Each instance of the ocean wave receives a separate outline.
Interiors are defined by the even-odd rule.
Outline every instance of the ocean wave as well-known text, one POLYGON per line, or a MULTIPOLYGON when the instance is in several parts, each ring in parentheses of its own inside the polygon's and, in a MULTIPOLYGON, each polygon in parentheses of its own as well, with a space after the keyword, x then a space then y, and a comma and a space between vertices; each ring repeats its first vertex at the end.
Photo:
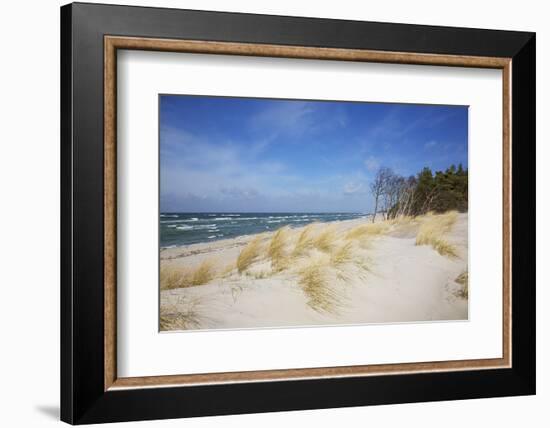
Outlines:
POLYGON ((264 232, 271 232, 285 226, 295 228, 300 228, 309 223, 318 222, 325 223, 360 218, 368 218, 370 214, 360 213, 243 213, 238 214, 218 212, 214 213, 162 214, 159 220, 161 224, 161 245, 171 244, 184 245, 230 238, 264 232))
POLYGON ((195 228, 192 226, 180 225, 182 226, 175 226, 176 229, 181 230, 192 230, 195 228))
POLYGON ((193 218, 177 220, 170 220, 160 221, 161 224, 180 223, 193 222, 199 221, 199 219, 195 217, 193 218))
POLYGON ((174 227, 179 230, 198 230, 217 231, 218 229, 216 224, 210 224, 208 225, 170 225, 167 227, 174 227))

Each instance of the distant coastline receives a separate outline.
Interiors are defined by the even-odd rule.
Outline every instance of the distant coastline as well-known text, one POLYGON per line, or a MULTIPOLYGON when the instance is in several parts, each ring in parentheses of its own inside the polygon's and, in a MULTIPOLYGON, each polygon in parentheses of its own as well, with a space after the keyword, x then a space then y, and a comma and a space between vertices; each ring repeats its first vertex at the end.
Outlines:
POLYGON ((371 214, 364 213, 331 213, 309 212, 298 213, 266 212, 260 213, 248 212, 230 213, 216 212, 192 213, 162 212, 159 219, 160 229, 160 245, 161 249, 204 243, 273 231, 285 226, 289 226, 293 228, 301 227, 315 222, 326 223, 337 221, 361 219, 362 218, 369 219, 371 214))

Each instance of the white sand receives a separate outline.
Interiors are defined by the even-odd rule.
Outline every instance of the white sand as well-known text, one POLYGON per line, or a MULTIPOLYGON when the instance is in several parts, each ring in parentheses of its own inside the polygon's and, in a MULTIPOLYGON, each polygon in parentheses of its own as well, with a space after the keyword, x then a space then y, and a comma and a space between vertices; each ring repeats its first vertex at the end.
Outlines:
MULTIPOLYGON (((459 257, 449 258, 441 255, 430 246, 415 246, 415 239, 419 224, 392 227, 388 233, 372 237, 369 246, 361 253, 370 266, 368 271, 348 268, 345 281, 334 279, 334 287, 339 297, 337 307, 329 313, 316 310, 308 305, 308 297, 298 282, 299 262, 280 273, 263 275, 271 270, 271 262, 266 259, 257 261, 247 273, 241 275, 235 271, 205 285, 161 291, 161 307, 166 312, 193 312, 194 329, 225 329, 367 323, 412 322, 442 320, 463 320, 468 318, 468 301, 457 294, 460 287, 454 280, 467 269, 467 253, 468 239, 467 214, 459 214, 457 221, 445 238, 456 247, 459 257)), ((233 265, 240 252, 252 237, 241 237, 210 243, 169 249, 161 251, 161 265, 195 266, 208 258, 223 266, 233 265)), ((339 221, 335 225, 338 235, 367 220, 339 221)))

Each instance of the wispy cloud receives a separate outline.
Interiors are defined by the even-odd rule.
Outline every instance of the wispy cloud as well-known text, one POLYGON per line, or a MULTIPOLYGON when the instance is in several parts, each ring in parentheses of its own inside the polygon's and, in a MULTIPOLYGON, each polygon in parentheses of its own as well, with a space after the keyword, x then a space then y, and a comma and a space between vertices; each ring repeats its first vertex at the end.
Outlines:
POLYGON ((316 124, 313 117, 315 110, 311 105, 305 102, 297 102, 292 103, 279 103, 273 104, 259 112, 250 118, 250 124, 252 128, 263 132, 267 131, 273 134, 301 134, 305 132, 316 124))
POLYGON ((220 187, 220 193, 225 196, 233 198, 242 199, 253 199, 259 196, 259 190, 252 188, 241 188, 233 186, 231 187, 220 187))
POLYGON ((364 164, 369 172, 374 172, 380 168, 381 164, 381 163, 379 159, 373 156, 369 156, 366 160, 365 158, 364 164))
POLYGON ((438 145, 437 141, 433 140, 430 140, 424 144, 424 149, 431 149, 437 146, 438 145))
POLYGON ((343 189, 343 193, 347 195, 355 194, 360 193, 364 193, 366 189, 366 185, 362 182, 353 181, 345 184, 343 189))

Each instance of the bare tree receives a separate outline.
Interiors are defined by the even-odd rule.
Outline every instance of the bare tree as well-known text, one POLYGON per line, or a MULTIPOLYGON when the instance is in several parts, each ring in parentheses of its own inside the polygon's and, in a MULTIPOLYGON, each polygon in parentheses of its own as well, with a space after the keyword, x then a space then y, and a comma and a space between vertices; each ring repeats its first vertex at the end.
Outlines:
POLYGON ((389 170, 386 180, 383 193, 384 197, 384 210, 386 214, 386 219, 395 217, 398 206, 399 201, 404 191, 405 179, 401 176, 393 173, 393 171, 389 170))
POLYGON ((417 182, 415 176, 411 176, 407 179, 404 179, 403 185, 397 203, 397 208, 395 213, 395 217, 402 216, 407 216, 411 215, 411 213, 416 194, 416 188, 417 182))
POLYGON ((388 181, 393 174, 390 168, 385 167, 381 167, 377 172, 373 181, 370 185, 371 192, 374 199, 375 204, 373 216, 372 221, 374 223, 379 206, 383 203, 382 199, 385 194, 387 187, 388 181))

